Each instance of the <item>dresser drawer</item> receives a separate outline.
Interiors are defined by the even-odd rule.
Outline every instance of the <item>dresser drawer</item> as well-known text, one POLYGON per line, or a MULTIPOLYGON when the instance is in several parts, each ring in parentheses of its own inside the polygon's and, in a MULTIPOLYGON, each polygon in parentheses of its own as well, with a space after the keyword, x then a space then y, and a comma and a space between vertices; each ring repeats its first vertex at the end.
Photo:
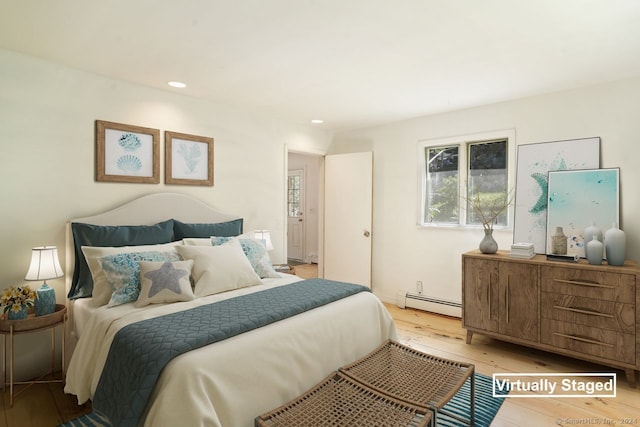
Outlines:
POLYGON ((635 274, 615 273, 595 270, 563 267, 557 267, 543 266, 541 269, 541 291, 572 295, 590 298, 634 304, 635 302, 635 274))
POLYGON ((635 313, 635 306, 631 304, 621 303, 599 299, 595 299, 547 292, 541 292, 541 316, 544 318, 615 331, 634 335, 636 330, 635 313))
POLYGON ((541 323, 541 343, 577 352, 625 363, 635 364, 636 356, 636 347, 635 334, 625 334, 615 331, 542 318, 541 323))

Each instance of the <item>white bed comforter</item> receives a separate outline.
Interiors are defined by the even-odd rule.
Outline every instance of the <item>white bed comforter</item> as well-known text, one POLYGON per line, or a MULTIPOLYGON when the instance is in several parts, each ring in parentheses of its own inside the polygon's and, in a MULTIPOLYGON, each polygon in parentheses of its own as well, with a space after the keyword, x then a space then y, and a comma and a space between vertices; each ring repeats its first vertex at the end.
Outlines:
MULTIPOLYGON (((293 317, 190 352, 173 359, 166 367, 159 378, 147 410, 143 425, 156 427, 171 426, 253 426, 253 418, 294 398, 310 388, 336 369, 365 355, 387 339, 397 337, 394 323, 384 306, 372 293, 363 292, 293 317)), ((200 305, 289 283, 299 279, 293 275, 282 279, 269 279, 262 285, 219 294, 188 302, 163 305, 154 305, 136 309, 130 304, 109 308, 103 307, 92 309, 93 315, 84 317, 81 337, 72 356, 67 376, 65 391, 77 395, 80 404, 93 397, 115 333, 127 324, 200 305)))

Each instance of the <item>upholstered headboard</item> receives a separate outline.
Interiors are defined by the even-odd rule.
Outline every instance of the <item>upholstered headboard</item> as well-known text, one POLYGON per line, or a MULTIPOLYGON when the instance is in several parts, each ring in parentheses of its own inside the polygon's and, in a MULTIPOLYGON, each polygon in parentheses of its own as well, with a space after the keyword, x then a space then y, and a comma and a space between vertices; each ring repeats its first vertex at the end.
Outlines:
MULTIPOLYGON (((71 220, 67 225, 66 250, 66 272, 67 270, 66 291, 68 295, 78 275, 70 273, 75 269, 79 243, 74 241, 74 235, 78 236, 78 226, 91 229, 87 224, 98 226, 151 226, 142 228, 144 234, 148 235, 156 231, 165 234, 162 238, 166 240, 166 233, 171 233, 171 240, 178 240, 184 237, 201 237, 194 235, 180 235, 190 231, 197 232, 199 228, 206 234, 212 224, 218 224, 230 235, 236 235, 242 232, 242 218, 224 213, 191 196, 178 193, 155 193, 140 197, 109 211, 91 216, 71 220), (173 230, 177 230, 178 237, 173 235, 173 230), (176 228, 171 220, 175 220, 176 228)), ((102 228, 103 234, 108 235, 113 234, 113 229, 107 228, 102 228)), ((118 242, 112 246, 122 246, 126 244, 136 244, 136 242, 128 243, 118 242)), ((145 243, 164 243, 159 241, 145 243)), ((132 229, 137 227, 128 227, 132 229)))

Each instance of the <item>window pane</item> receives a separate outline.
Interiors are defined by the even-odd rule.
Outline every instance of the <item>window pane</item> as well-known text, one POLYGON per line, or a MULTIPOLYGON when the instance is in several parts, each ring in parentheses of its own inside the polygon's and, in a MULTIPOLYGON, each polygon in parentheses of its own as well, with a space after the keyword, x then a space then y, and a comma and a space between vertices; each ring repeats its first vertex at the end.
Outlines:
POLYGON ((459 181, 458 164, 458 146, 453 146, 449 147, 429 147, 425 148, 425 153, 427 184, 427 192, 424 223, 448 223, 457 224, 459 220, 459 208, 458 203, 459 191, 458 179, 459 181))
POLYGON ((467 224, 483 224, 483 219, 488 220, 495 218, 491 222, 495 225, 507 225, 508 215, 506 208, 497 216, 497 212, 508 202, 507 161, 507 140, 494 141, 469 144, 469 169, 467 203, 467 224), (478 210, 474 209, 474 202, 482 207, 482 216, 478 210))
POLYGON ((300 212, 300 176, 288 176, 288 217, 295 217, 299 216, 300 212))

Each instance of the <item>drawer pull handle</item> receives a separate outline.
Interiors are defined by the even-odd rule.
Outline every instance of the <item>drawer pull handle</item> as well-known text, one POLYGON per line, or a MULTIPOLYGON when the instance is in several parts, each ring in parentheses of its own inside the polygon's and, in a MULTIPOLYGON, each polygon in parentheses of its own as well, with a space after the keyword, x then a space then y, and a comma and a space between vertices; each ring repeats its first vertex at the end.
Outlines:
POLYGON ((614 316, 610 314, 602 313, 598 311, 584 308, 579 308, 567 307, 555 305, 554 308, 557 309, 583 314, 592 315, 610 318, 613 318, 614 316))
POLYGON ((611 344, 605 343, 598 341, 586 338, 570 335, 554 332, 554 335, 586 343, 599 345, 613 348, 614 346, 611 344))
POLYGON ((614 289, 614 287, 610 285, 603 285, 599 283, 595 282, 578 281, 574 280, 556 279, 552 279, 556 282, 565 283, 575 285, 591 287, 595 287, 609 289, 614 289))

